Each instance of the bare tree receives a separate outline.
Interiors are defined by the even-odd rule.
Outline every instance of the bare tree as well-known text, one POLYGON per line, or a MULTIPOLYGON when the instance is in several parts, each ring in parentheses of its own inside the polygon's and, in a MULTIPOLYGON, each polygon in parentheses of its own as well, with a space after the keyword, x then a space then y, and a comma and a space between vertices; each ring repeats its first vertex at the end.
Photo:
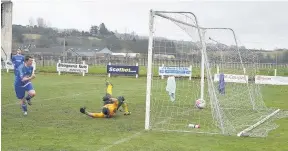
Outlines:
POLYGON ((40 17, 38 17, 37 20, 38 27, 45 27, 46 26, 45 23, 44 19, 40 17))
POLYGON ((31 17, 29 19, 29 26, 32 27, 35 25, 34 19, 31 17))

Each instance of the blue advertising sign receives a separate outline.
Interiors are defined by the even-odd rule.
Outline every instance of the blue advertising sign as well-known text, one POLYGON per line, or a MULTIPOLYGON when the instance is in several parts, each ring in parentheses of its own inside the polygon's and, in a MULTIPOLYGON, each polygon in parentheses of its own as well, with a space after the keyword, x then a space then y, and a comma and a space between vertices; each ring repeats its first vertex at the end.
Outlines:
POLYGON ((159 75, 162 76, 162 75, 165 76, 190 76, 192 75, 192 71, 190 67, 159 67, 159 75))
POLYGON ((133 66, 117 65, 107 65, 107 73, 114 74, 119 74, 130 75, 134 75, 138 74, 139 70, 139 66, 133 66))

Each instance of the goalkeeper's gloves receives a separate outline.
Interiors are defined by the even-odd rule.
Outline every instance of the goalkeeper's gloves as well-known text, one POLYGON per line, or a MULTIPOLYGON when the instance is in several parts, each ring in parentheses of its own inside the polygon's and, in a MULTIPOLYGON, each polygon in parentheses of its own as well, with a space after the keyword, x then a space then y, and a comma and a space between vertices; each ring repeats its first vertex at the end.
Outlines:
POLYGON ((83 108, 80 108, 80 112, 84 114, 85 114, 86 107, 85 109, 85 107, 81 107, 83 108))
POLYGON ((126 99, 122 96, 119 96, 117 99, 119 100, 117 101, 124 102, 125 100, 126 99))

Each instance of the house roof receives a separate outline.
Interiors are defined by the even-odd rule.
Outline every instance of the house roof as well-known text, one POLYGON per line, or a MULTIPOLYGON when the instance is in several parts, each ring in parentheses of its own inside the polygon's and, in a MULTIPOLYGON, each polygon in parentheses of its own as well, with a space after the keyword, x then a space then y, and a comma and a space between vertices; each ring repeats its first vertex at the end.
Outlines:
POLYGON ((95 52, 78 52, 76 53, 78 54, 75 53, 71 53, 73 57, 74 56, 78 56, 77 54, 81 55, 79 56, 94 56, 95 54, 95 52))
POLYGON ((98 52, 95 53, 97 53, 100 54, 98 53, 105 54, 112 54, 113 52, 106 47, 105 48, 98 52))

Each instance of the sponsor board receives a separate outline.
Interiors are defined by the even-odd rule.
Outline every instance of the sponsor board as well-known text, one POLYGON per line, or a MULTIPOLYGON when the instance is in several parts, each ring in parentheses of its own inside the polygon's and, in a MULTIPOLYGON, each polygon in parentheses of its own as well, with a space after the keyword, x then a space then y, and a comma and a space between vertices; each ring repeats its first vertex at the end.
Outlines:
POLYGON ((288 85, 288 77, 278 76, 270 76, 256 75, 255 78, 255 84, 262 84, 277 85, 288 85))
MULTIPOLYGON (((246 75, 242 75, 228 74, 224 74, 224 80, 225 82, 238 83, 247 83, 248 81, 248 76, 246 75)), ((214 77, 214 82, 218 82, 219 80, 219 74, 215 74, 214 77)))
POLYGON ((159 66, 158 74, 161 76, 186 76, 188 77, 192 76, 192 69, 189 67, 167 67, 161 66, 160 68, 159 66))
POLYGON ((109 74, 113 74, 113 75, 117 74, 121 75, 120 74, 124 75, 122 74, 126 75, 128 74, 130 75, 134 75, 138 74, 139 70, 139 66, 133 66, 117 65, 107 65, 107 73, 109 74))
POLYGON ((58 71, 63 72, 67 72, 80 73, 84 73, 82 72, 88 73, 88 65, 84 64, 79 64, 63 63, 57 63, 57 71, 60 72, 58 71))

